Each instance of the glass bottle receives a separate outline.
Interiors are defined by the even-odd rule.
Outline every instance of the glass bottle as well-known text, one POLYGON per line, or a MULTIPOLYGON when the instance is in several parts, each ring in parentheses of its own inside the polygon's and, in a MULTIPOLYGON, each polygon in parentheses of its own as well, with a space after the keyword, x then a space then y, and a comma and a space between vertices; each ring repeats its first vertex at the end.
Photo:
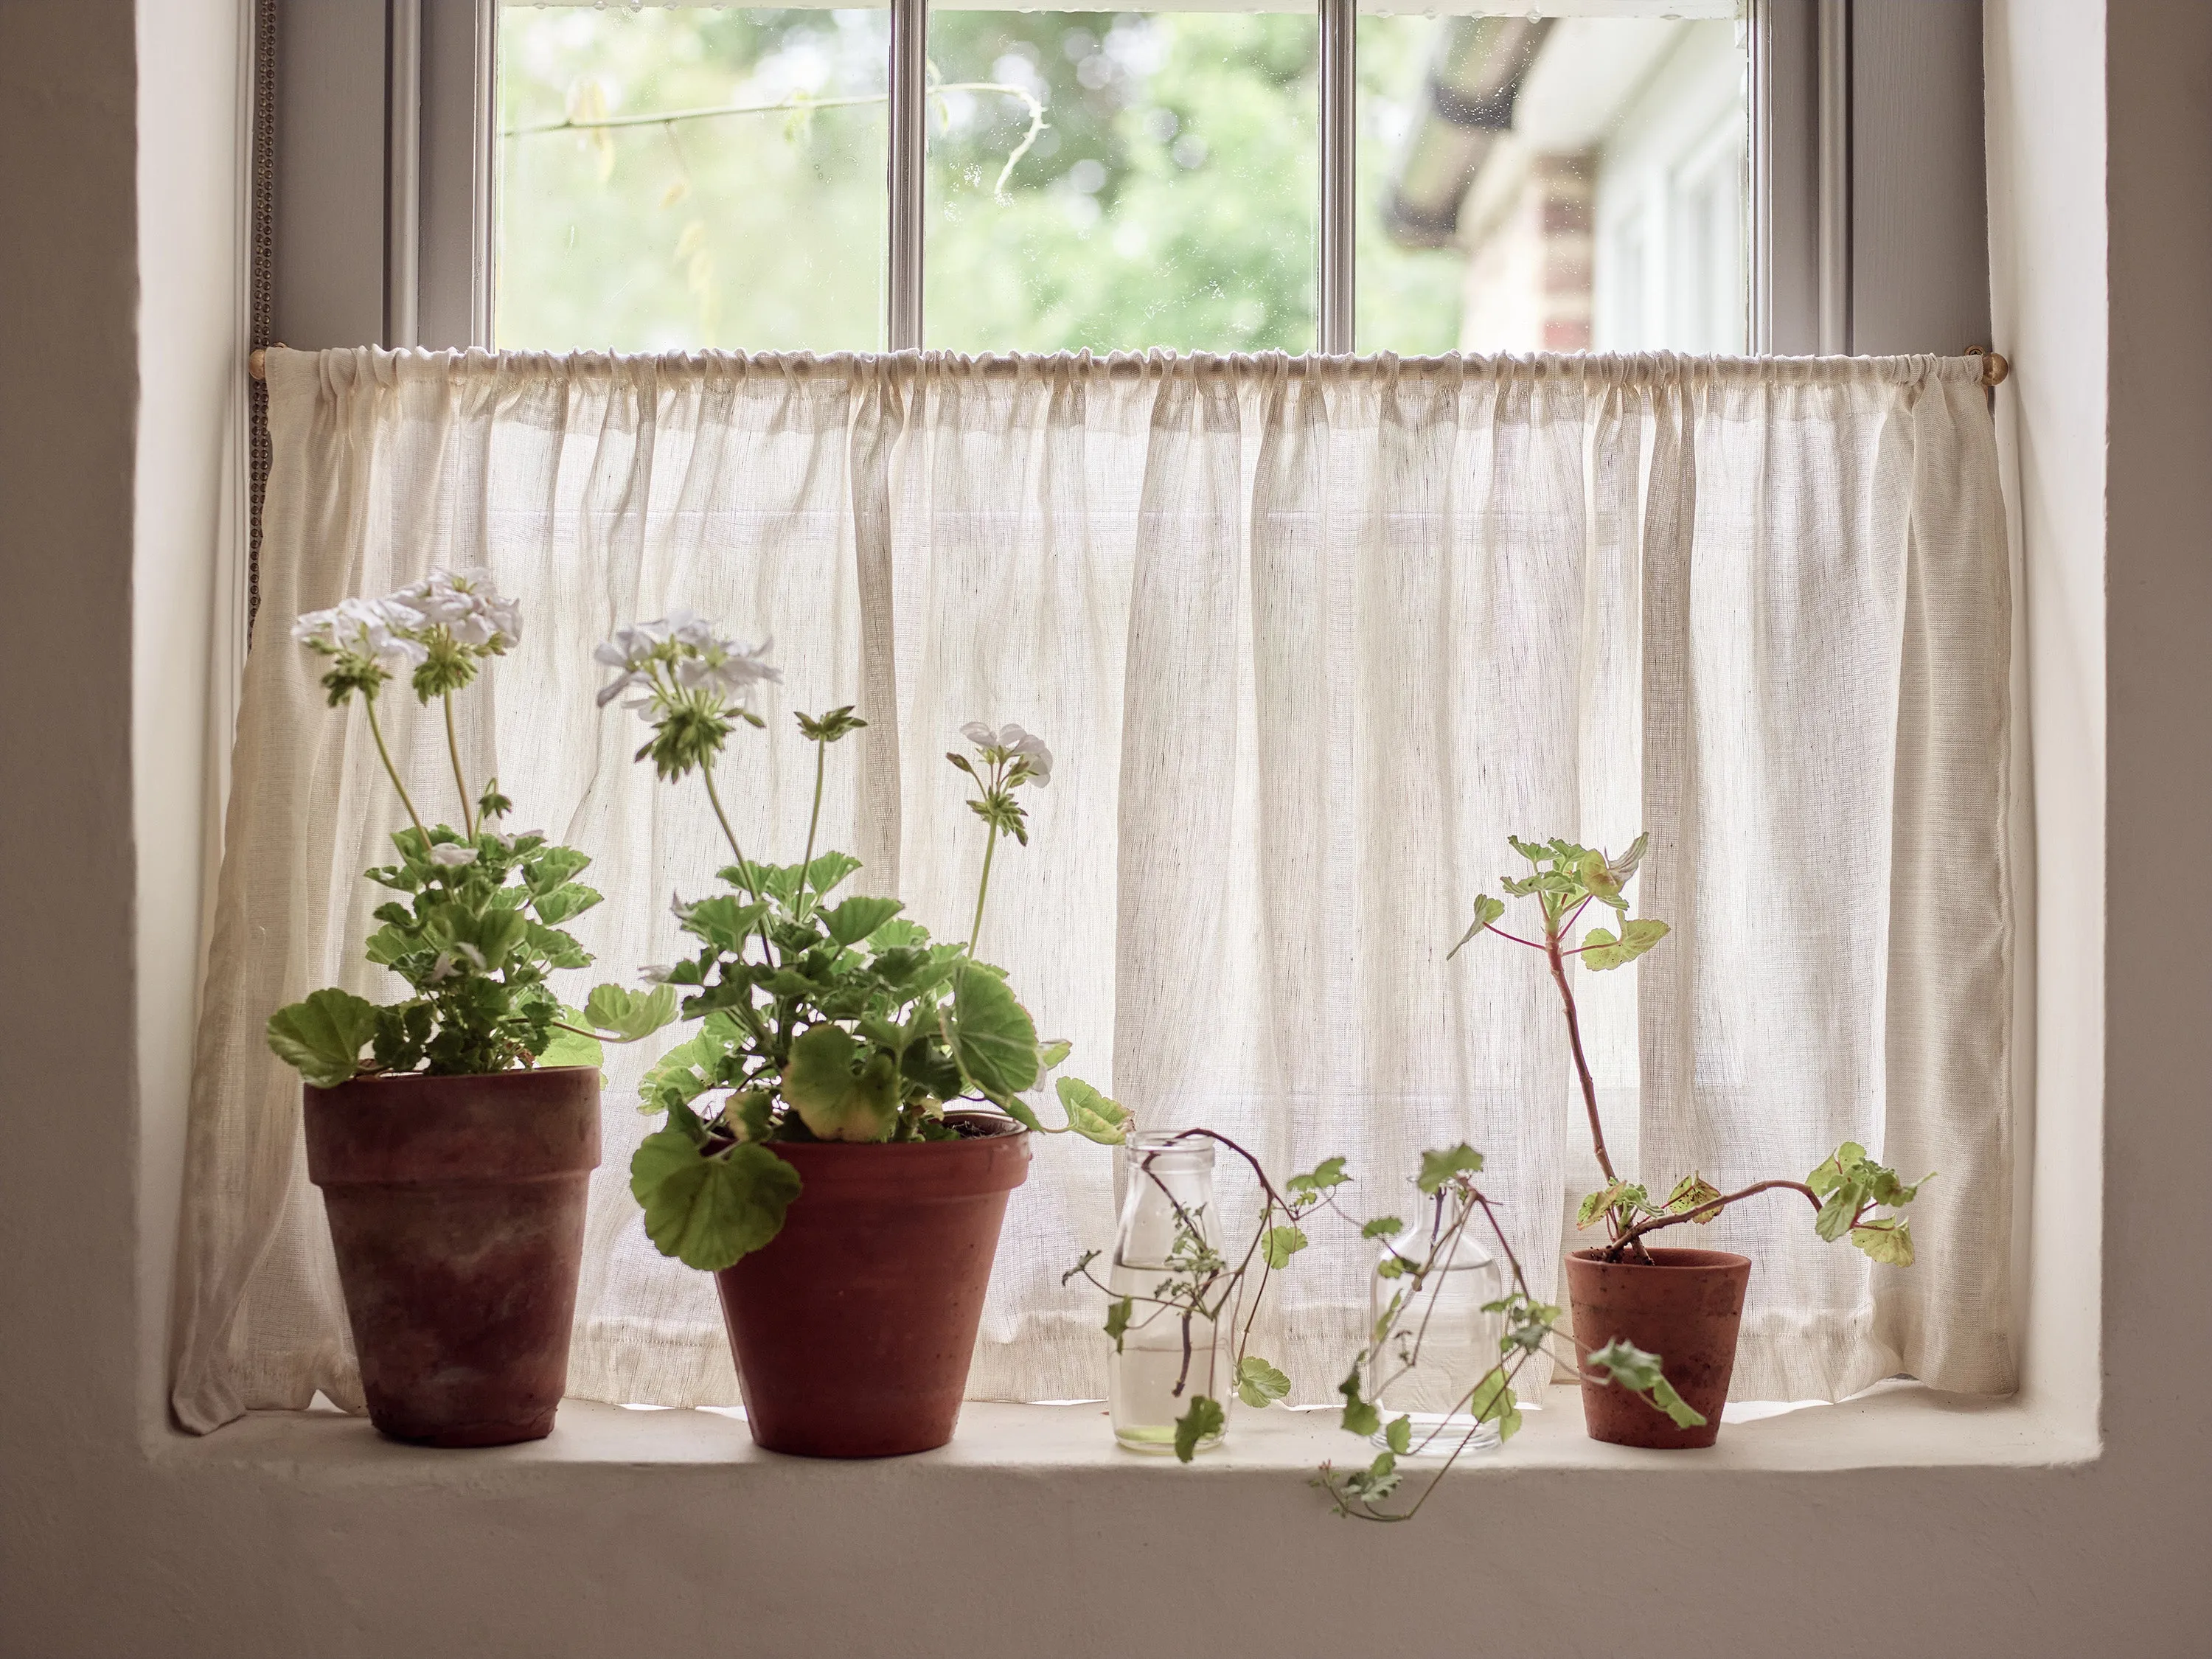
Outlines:
MULTIPOLYGON (((1368 1351, 1363 1388, 1366 1398, 1377 1405, 1385 1423, 1401 1414, 1411 1417, 1411 1456, 1446 1457, 1462 1446, 1469 1452, 1496 1448, 1500 1439, 1494 1424, 1480 1422, 1468 1410, 1468 1396, 1480 1378, 1499 1362, 1504 1318, 1483 1308, 1504 1296, 1504 1277, 1495 1259, 1474 1231, 1479 1218, 1455 1229, 1433 1205, 1426 1219, 1408 1233, 1382 1240, 1370 1284, 1370 1336, 1379 1336, 1368 1351), (1441 1244, 1435 1231, 1440 1221, 1447 1224, 1441 1244)), ((1380 1431, 1372 1438, 1378 1448, 1387 1444, 1380 1431)))
POLYGON ((1219 1249, 1220 1227, 1214 1194, 1214 1142, 1203 1137, 1156 1132, 1133 1133, 1126 1145, 1127 1185, 1107 1280, 1112 1295, 1132 1299, 1121 1342, 1109 1364, 1109 1411, 1115 1437, 1123 1446, 1147 1452, 1173 1452, 1177 1422, 1201 1395, 1220 1403, 1224 1427, 1197 1443, 1201 1452, 1220 1444, 1235 1393, 1230 1363, 1230 1334, 1234 1321, 1234 1280, 1219 1249))

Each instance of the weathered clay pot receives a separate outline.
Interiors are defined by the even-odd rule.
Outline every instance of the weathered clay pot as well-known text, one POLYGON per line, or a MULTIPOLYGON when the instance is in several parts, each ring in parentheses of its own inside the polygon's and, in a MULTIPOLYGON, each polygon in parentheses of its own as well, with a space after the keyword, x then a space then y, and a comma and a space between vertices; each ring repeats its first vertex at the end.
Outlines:
POLYGON ((1686 1403, 1707 1419, 1701 1427, 1679 1428, 1645 1397, 1584 1375, 1580 1383, 1587 1432, 1599 1441, 1650 1449, 1693 1449, 1716 1443, 1734 1364, 1739 1327, 1752 1265, 1747 1257, 1720 1251, 1651 1247, 1652 1264, 1604 1262, 1598 1249, 1572 1252, 1565 1261, 1574 1337, 1578 1359, 1618 1339, 1661 1357, 1663 1374, 1686 1403))
POLYGON ((1017 1129, 951 1141, 877 1145, 776 1143, 772 1149, 799 1171, 804 1184, 775 1239, 716 1275, 751 1434, 763 1449, 812 1456, 855 1458, 913 1453, 944 1445, 954 1433, 1009 1192, 1026 1180, 1031 1157, 1029 1133, 1017 1129))
POLYGON ((323 1195, 370 1417, 378 1430, 398 1439, 444 1447, 496 1445, 544 1437, 550 1431, 565 1381, 590 1171, 599 1163, 599 1073, 595 1067, 558 1067, 486 1076, 362 1079, 329 1090, 303 1087, 308 1174, 323 1195))

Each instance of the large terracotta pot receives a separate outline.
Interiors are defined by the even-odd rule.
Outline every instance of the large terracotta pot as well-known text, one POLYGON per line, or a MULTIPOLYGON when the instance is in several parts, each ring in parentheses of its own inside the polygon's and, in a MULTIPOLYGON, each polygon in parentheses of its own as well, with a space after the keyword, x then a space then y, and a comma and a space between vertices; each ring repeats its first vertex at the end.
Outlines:
POLYGON ((806 1455, 855 1459, 921 1451, 945 1444, 954 1433, 1009 1192, 1026 1180, 1031 1157, 1029 1134, 996 1119, 975 1119, 990 1132, 951 1141, 873 1145, 775 1143, 771 1149, 799 1171, 804 1184, 775 1239, 716 1275, 751 1434, 763 1449, 806 1455))
POLYGON ((443 1447, 495 1445, 539 1438, 550 1433, 564 1387, 590 1172, 599 1162, 599 1072, 594 1067, 560 1067, 483 1076, 361 1079, 329 1090, 303 1087, 308 1175, 322 1192, 370 1417, 378 1430, 398 1439, 443 1447))
POLYGON ((1702 1426, 1681 1429, 1644 1397, 1611 1383, 1593 1382, 1585 1371, 1580 1383, 1587 1432, 1596 1440, 1654 1449, 1711 1447, 1717 1437, 1736 1351, 1738 1331, 1752 1265, 1748 1257, 1720 1251, 1652 1247, 1652 1264, 1605 1262, 1599 1249, 1572 1252, 1565 1261, 1574 1337, 1578 1359, 1618 1339, 1661 1357, 1662 1373, 1686 1403, 1707 1419, 1702 1426))

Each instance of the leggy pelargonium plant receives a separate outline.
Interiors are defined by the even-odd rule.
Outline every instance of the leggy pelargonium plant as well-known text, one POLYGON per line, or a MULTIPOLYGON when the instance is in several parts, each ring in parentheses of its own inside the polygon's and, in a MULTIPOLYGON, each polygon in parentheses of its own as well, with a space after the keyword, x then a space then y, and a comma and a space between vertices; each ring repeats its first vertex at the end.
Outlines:
MULTIPOLYGON (((1043 742, 1018 728, 965 727, 976 756, 948 757, 979 786, 970 806, 989 829, 968 944, 937 942, 890 896, 831 895, 861 864, 842 851, 816 853, 828 749, 866 726, 848 707, 795 719, 814 752, 813 804, 802 860, 788 866, 754 862, 743 854, 714 771, 738 725, 763 726, 750 703, 754 687, 781 677, 758 648, 718 637, 704 618, 681 612, 620 631, 596 653, 619 674, 599 695, 601 706, 623 694, 653 733, 636 755, 670 783, 697 773, 734 860, 718 872, 726 890, 675 906, 680 927, 699 942, 696 954, 647 974, 665 990, 685 993, 681 1012, 701 1028, 650 1068, 640 1087, 643 1108, 669 1121, 643 1142, 632 1162, 632 1188, 656 1247, 696 1268, 720 1269, 771 1242, 800 1189, 800 1176, 769 1146, 792 1141, 908 1142, 951 1139, 986 1127, 952 1112, 965 1101, 992 1107, 1030 1130, 1046 1128, 1024 1099, 1070 1052, 1066 1042, 1043 1042, 999 968, 976 958, 993 854, 1002 833, 1027 844, 1026 815, 1016 791, 1048 783, 1053 759, 1043 742)), ((1101 1143, 1119 1143, 1128 1114, 1090 1084, 1064 1077, 1055 1084, 1069 1130, 1101 1143)))
POLYGON ((1769 1191, 1796 1191, 1812 1205, 1818 1236, 1831 1242, 1844 1237, 1875 1261, 1905 1267, 1914 1260, 1909 1219, 1895 1212, 1911 1202, 1926 1177, 1908 1185, 1855 1142, 1845 1142, 1802 1181, 1770 1178, 1724 1194, 1694 1171, 1680 1178, 1662 1201, 1653 1202, 1646 1187, 1620 1176, 1609 1157, 1567 965, 1574 958, 1593 971, 1617 969, 1648 952, 1668 933, 1665 921, 1629 916, 1624 890, 1644 856, 1649 836, 1641 836, 1619 858, 1561 840, 1539 843, 1509 836, 1510 845, 1532 866, 1527 876, 1500 878, 1507 895, 1535 900, 1539 925, 1534 939, 1499 927, 1506 904, 1486 893, 1475 899, 1474 921, 1449 957, 1485 932, 1543 954, 1558 990, 1595 1155, 1607 1185, 1583 1200, 1577 1220, 1584 1230, 1603 1219, 1609 1231, 1605 1260, 1650 1260, 1642 1240, 1653 1232, 1686 1222, 1709 1224, 1733 1204, 1769 1191), (1593 902, 1617 914, 1621 932, 1594 927, 1575 945, 1572 929, 1593 902))
POLYGON ((293 638, 331 663, 321 682, 333 708, 360 698, 380 759, 410 823, 392 836, 399 860, 366 873, 399 896, 374 912, 380 927, 366 943, 368 959, 403 979, 410 994, 382 1006, 335 987, 317 991, 272 1015, 266 1033, 270 1048, 313 1085, 332 1088, 354 1078, 423 1071, 433 1075, 484 1075, 537 1065, 598 1065, 603 1042, 635 1042, 674 1018, 673 992, 639 995, 617 984, 595 988, 580 1011, 563 1005, 548 983, 552 971, 585 968, 593 959, 562 926, 600 902, 600 894, 575 879, 590 859, 536 832, 497 833, 489 826, 512 809, 494 779, 472 793, 454 727, 453 696, 476 681, 483 664, 520 641, 519 605, 493 592, 486 572, 439 573, 377 600, 352 599, 297 618, 293 638), (377 708, 380 692, 404 671, 421 704, 441 703, 461 826, 426 823, 392 758, 377 708))

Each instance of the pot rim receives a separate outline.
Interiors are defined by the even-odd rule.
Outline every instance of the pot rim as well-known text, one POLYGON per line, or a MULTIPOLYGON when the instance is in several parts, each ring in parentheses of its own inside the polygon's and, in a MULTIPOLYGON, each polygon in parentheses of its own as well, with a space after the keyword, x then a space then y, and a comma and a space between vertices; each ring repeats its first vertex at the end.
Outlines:
POLYGON ((1655 1259, 1648 1262, 1602 1261, 1605 1246, 1571 1250, 1567 1258, 1609 1269, 1632 1269, 1637 1271, 1696 1272, 1731 1271, 1753 1265, 1751 1257, 1738 1253, 1678 1246, 1646 1246, 1647 1252, 1655 1259))
POLYGON ((760 1143, 778 1154, 796 1151, 806 1153, 825 1152, 838 1154, 871 1154, 903 1157, 919 1152, 929 1152, 942 1155, 962 1149, 1017 1143, 1033 1133, 1012 1118, 980 1111, 947 1114, 948 1118, 984 1122, 993 1126, 992 1133, 945 1140, 882 1141, 791 1140, 772 1139, 760 1143))

